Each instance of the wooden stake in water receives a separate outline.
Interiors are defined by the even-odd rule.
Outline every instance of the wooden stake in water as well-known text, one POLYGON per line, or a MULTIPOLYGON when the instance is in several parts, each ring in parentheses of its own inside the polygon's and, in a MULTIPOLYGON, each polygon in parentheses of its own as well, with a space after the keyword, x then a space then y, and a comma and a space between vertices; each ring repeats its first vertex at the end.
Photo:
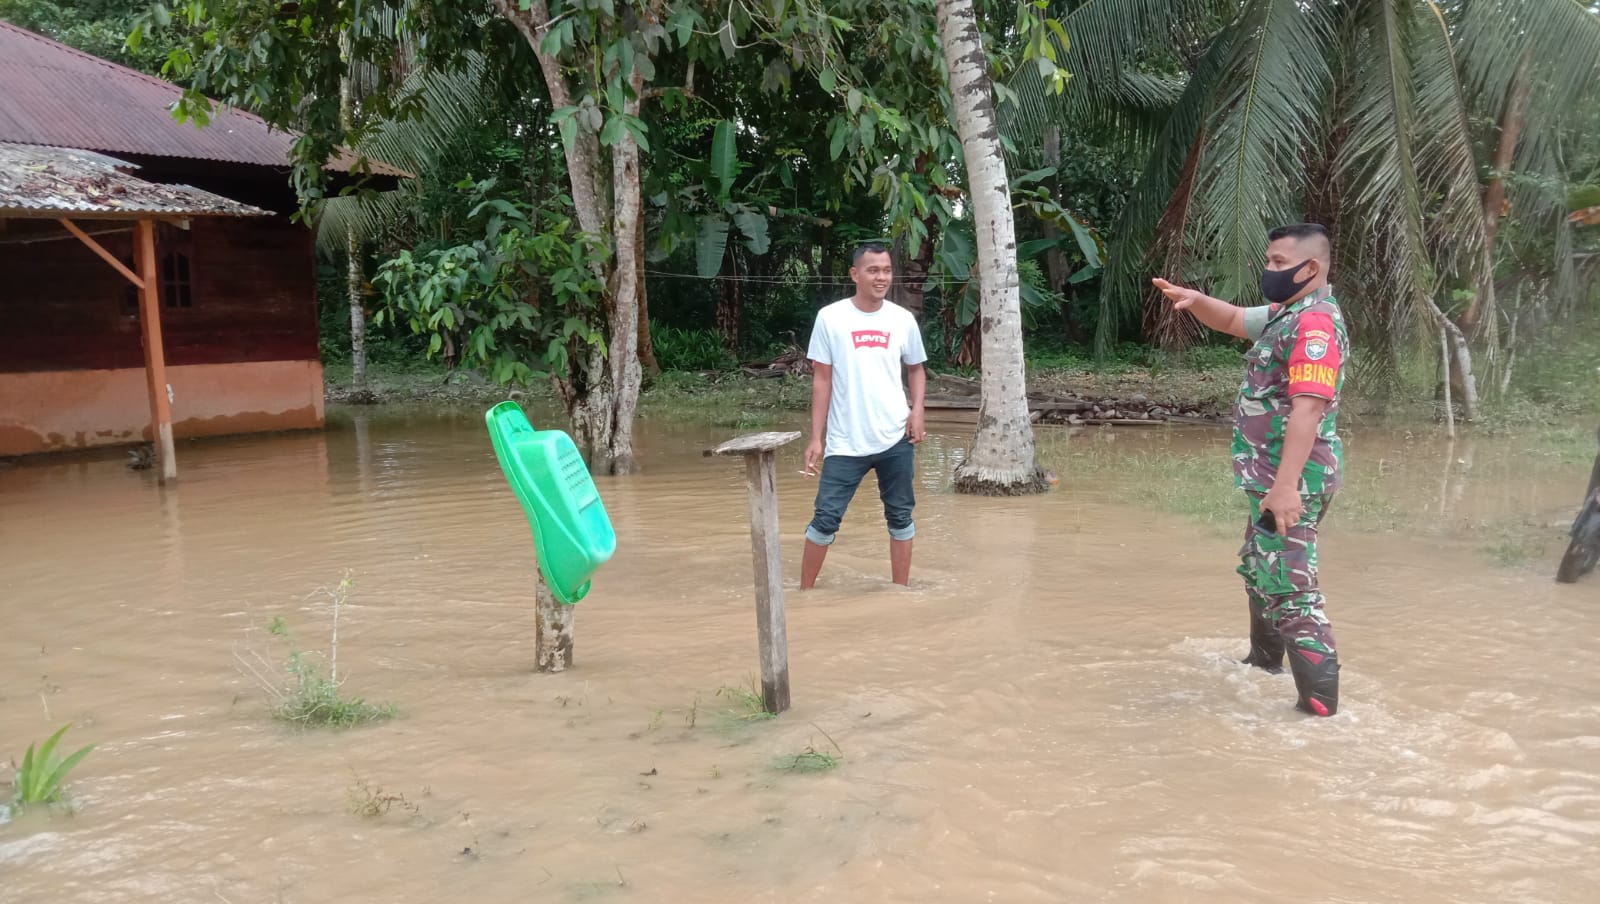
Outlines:
POLYGON ((560 604, 546 582, 542 572, 535 567, 536 595, 536 670, 540 672, 561 672, 572 666, 573 660, 575 606, 560 604))
POLYGON ((791 707, 777 502, 775 449, 801 437, 799 432, 772 432, 740 436, 717 447, 711 455, 741 455, 746 463, 747 493, 751 511, 751 534, 763 703, 767 712, 777 714, 791 707))

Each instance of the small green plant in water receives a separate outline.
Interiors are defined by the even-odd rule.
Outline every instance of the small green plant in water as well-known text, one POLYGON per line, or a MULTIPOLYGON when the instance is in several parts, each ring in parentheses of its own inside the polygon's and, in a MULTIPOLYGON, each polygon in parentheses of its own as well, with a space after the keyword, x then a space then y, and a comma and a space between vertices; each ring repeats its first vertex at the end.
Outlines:
POLYGON ((33 744, 29 746, 14 778, 13 806, 19 811, 30 806, 54 804, 63 801, 65 777, 93 750, 95 745, 86 746, 63 760, 55 754, 57 745, 67 730, 71 727, 70 723, 53 734, 36 752, 33 744))
POLYGON ((794 773, 819 773, 831 771, 839 766, 843 758, 843 751, 830 735, 814 723, 810 723, 828 740, 834 752, 830 753, 818 750, 812 745, 808 745, 805 750, 795 755, 780 757, 774 764, 774 769, 794 773))
POLYGON ((398 714, 394 704, 371 704, 360 698, 345 698, 337 667, 338 635, 341 613, 353 585, 351 575, 346 571, 337 587, 321 589, 329 597, 332 613, 332 629, 327 673, 319 665, 320 654, 296 650, 283 617, 274 617, 268 631, 289 645, 290 651, 286 668, 288 681, 273 677, 276 670, 260 653, 252 650, 248 656, 235 653, 245 672, 274 699, 272 714, 276 719, 307 727, 348 727, 391 718, 398 714))
POLYGON ((1507 530, 1494 542, 1485 547, 1484 551, 1496 565, 1506 568, 1517 568, 1527 566, 1539 556, 1542 550, 1526 535, 1507 530))
POLYGON ((820 751, 808 746, 806 750, 792 757, 782 757, 775 766, 778 770, 796 773, 818 773, 830 771, 838 767, 841 761, 839 757, 820 751))
POLYGON ((739 722, 754 722, 777 718, 774 714, 766 711, 762 696, 752 688, 738 688, 725 685, 717 690, 716 695, 731 704, 724 714, 731 720, 739 722))

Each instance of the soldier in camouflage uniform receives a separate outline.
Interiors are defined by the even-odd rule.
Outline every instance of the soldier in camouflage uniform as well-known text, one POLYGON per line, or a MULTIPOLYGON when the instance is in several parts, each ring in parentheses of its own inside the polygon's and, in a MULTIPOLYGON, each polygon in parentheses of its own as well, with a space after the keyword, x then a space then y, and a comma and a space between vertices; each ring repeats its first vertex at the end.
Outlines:
POLYGON ((1318 586, 1317 530, 1342 482, 1342 445, 1335 426, 1349 344, 1341 312, 1327 280, 1332 251, 1323 227, 1303 223, 1272 230, 1261 290, 1270 304, 1245 309, 1157 278, 1154 283, 1181 310, 1187 310, 1212 329, 1253 340, 1236 407, 1232 452, 1237 483, 1249 497, 1251 511, 1238 573, 1244 577, 1249 601, 1251 650, 1243 662, 1277 674, 1287 651, 1302 710, 1323 717, 1337 712, 1339 663, 1333 633, 1318 586))

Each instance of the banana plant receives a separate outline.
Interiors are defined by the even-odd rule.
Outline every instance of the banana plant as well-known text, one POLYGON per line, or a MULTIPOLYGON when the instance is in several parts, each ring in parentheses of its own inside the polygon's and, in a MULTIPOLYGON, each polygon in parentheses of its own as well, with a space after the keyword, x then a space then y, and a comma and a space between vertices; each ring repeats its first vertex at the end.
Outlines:
POLYGON ((701 182, 688 185, 675 192, 660 192, 652 200, 664 209, 660 238, 652 257, 658 261, 669 257, 687 242, 694 241, 697 275, 708 280, 721 274, 729 240, 736 229, 750 253, 765 254, 770 247, 766 206, 759 198, 735 198, 735 183, 744 166, 738 158, 735 124, 724 119, 716 124, 713 136, 711 156, 701 182))
POLYGON ((738 187, 740 173, 747 167, 738 158, 736 125, 730 120, 720 120, 714 128, 710 158, 699 172, 701 180, 674 190, 661 190, 650 200, 663 210, 660 222, 659 237, 649 259, 663 261, 692 241, 697 275, 704 280, 723 276, 717 314, 718 329, 730 353, 738 354, 742 296, 735 272, 738 262, 732 241, 736 232, 744 249, 753 255, 763 255, 770 251, 769 214, 773 209, 768 200, 749 187, 738 187))
MULTIPOLYGON (((1059 204, 1041 183, 1056 173, 1050 167, 1022 175, 1010 183, 1014 209, 1031 214, 1041 222, 1056 227, 1060 235, 1017 243, 1019 286, 1023 318, 1030 323, 1036 313, 1057 302, 1045 279, 1038 259, 1054 249, 1075 246, 1083 264, 1067 281, 1073 285, 1082 284, 1099 276, 1105 262, 1104 243, 1100 236, 1077 215, 1059 204)), ((975 325, 980 305, 976 244, 971 219, 950 220, 941 231, 926 289, 941 299, 946 337, 958 347, 949 350, 956 365, 978 366, 975 325)))

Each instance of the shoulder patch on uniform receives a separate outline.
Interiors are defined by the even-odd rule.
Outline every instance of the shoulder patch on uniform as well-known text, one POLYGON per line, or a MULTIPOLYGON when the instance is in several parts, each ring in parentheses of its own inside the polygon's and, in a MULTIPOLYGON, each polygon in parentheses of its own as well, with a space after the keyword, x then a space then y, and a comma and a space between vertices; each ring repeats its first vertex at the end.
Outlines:
POLYGON ((1320 360, 1325 357, 1328 351, 1329 345, 1326 339, 1310 339, 1305 345, 1305 354, 1308 359, 1314 361, 1320 360))

